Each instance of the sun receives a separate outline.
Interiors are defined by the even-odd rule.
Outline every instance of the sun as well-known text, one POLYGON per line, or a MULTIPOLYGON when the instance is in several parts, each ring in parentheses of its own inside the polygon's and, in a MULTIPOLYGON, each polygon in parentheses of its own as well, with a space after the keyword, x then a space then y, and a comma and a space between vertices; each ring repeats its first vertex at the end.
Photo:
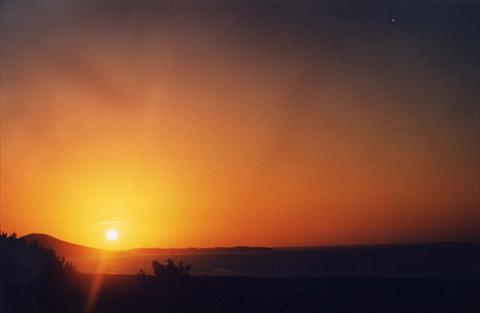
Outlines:
POLYGON ((105 238, 110 241, 114 241, 118 239, 119 235, 118 231, 114 229, 110 229, 105 232, 105 238))

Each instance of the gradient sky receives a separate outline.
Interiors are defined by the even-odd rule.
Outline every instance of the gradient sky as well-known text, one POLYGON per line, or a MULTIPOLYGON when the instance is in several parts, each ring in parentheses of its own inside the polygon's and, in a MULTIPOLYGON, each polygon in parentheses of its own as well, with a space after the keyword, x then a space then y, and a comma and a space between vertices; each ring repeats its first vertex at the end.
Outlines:
POLYGON ((143 246, 169 247, 251 245, 277 246, 467 240, 480 239, 479 170, 479 2, 397 2, 390 4, 323 1, 306 3, 189 3, 149 2, 1 1, 1 226, 3 231, 47 233, 69 241, 98 247, 125 248, 143 246), (102 233, 111 227, 119 230, 121 238, 116 244, 105 244, 102 233))

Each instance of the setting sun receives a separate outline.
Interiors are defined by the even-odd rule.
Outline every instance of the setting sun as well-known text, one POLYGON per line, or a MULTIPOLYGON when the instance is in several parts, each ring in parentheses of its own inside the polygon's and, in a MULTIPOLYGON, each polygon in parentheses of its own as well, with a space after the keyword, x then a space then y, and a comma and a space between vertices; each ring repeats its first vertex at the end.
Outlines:
POLYGON ((119 235, 118 231, 113 229, 105 231, 105 235, 106 239, 110 241, 114 241, 118 239, 119 235))
POLYGON ((0 312, 71 312, 96 313, 149 311, 153 313, 298 311, 305 312, 480 312, 480 214, 480 0, 286 1, 130 1, 22 1, 0 1, 0 312))
MULTIPOLYGON (((2 1, 2 26, 0 100, 0 200, 1 230, 23 234, 34 232, 48 233, 69 241, 98 248, 132 249, 138 247, 200 247, 245 245, 294 246, 464 240, 478 237, 479 178, 478 119, 477 52, 468 29, 456 30, 466 43, 460 44, 456 35, 448 47, 438 48, 446 39, 433 27, 431 42, 419 35, 412 37, 410 22, 389 13, 375 21, 348 20, 351 33, 337 16, 326 18, 330 11, 314 4, 285 4, 286 8, 259 5, 259 16, 242 15, 249 5, 216 5, 184 3, 178 9, 186 14, 164 8, 176 5, 167 1, 149 5, 128 3, 136 13, 129 15, 123 5, 77 1, 2 1), (451 61, 446 58, 458 47, 468 49, 451 61), (271 18, 260 18, 267 12, 277 12, 279 20, 270 25, 271 18), (122 238, 106 239, 109 229, 115 229, 122 238), (287 21, 298 24, 297 28, 276 26, 287 21), (367 32, 370 26, 375 30, 375 39, 367 32), (439 60, 427 59, 434 54, 439 60), (250 33, 253 24, 258 31, 250 33)), ((429 20, 417 19, 427 33, 429 20)), ((444 24, 451 35, 451 22, 444 24)))

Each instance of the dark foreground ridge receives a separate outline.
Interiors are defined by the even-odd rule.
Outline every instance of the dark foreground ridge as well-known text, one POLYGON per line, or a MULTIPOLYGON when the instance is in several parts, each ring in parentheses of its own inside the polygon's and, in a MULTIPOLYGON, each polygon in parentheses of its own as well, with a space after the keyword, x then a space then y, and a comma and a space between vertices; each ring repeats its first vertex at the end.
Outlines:
MULTIPOLYGON (((392 279, 372 278, 338 278, 333 277, 317 278, 264 278, 242 277, 193 277, 179 284, 167 285, 143 282, 130 275, 105 276, 102 295, 96 304, 97 312, 250 312, 376 312, 380 313, 391 312, 403 313, 408 312, 480 312, 480 281, 472 279, 421 279, 399 278, 392 279)), ((85 285, 95 277, 87 275, 83 277, 85 285)))
POLYGON ((152 262, 154 275, 149 275, 142 271, 137 275, 92 275, 79 273, 51 250, 14 236, 0 235, 0 312, 79 312, 88 313, 99 312, 290 312, 452 312, 467 313, 480 312, 480 279, 476 277, 439 278, 425 277, 400 277, 392 278, 370 277, 259 277, 228 276, 218 277, 189 275, 190 266, 172 262, 152 262))
POLYGON ((44 234, 34 234, 21 237, 30 242, 37 242, 44 246, 53 248, 58 255, 66 257, 81 273, 97 273, 98 265, 102 258, 108 257, 108 266, 102 268, 102 273, 117 274, 136 274, 140 268, 149 269, 153 259, 164 261, 170 257, 174 261, 192 265, 191 274, 195 276, 244 276, 267 277, 362 277, 463 278, 480 277, 480 243, 476 242, 370 245, 288 248, 237 247, 223 248, 209 248, 169 249, 154 248, 113 251, 96 249, 69 243, 44 234))

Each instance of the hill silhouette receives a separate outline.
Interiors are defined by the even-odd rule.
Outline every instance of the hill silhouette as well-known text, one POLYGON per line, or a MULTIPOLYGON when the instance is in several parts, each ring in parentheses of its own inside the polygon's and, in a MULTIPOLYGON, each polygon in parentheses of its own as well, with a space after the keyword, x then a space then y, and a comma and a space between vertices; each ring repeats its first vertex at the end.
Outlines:
POLYGON ((207 275, 222 276, 234 275, 238 276, 281 277, 279 276, 296 277, 300 276, 309 277, 337 276, 376 277, 480 277, 480 243, 473 242, 371 245, 277 248, 247 247, 166 249, 162 248, 140 248, 128 250, 102 250, 71 243, 43 234, 33 234, 22 237, 30 242, 37 242, 41 245, 54 249, 56 253, 74 264, 81 273, 98 273, 98 260, 107 255, 109 266, 103 269, 102 273, 117 274, 134 274, 141 268, 148 268, 153 259, 164 260, 171 259, 193 265, 192 275, 197 276, 207 275))
POLYGON ((236 253, 243 253, 268 251, 272 251, 275 249, 264 247, 253 247, 245 246, 225 247, 203 248, 138 248, 126 250, 107 250, 94 248, 68 242, 46 234, 38 233, 33 233, 20 237, 30 243, 36 242, 41 245, 47 247, 51 247, 59 255, 67 257, 100 256, 99 255, 111 254, 120 255, 118 254, 135 255, 170 255, 193 254, 213 254, 236 253))
POLYGON ((3 232, 0 236, 0 312, 60 312, 76 312, 82 297, 83 292, 79 284, 80 276, 71 263, 56 255, 53 249, 44 247, 36 242, 31 243, 18 237, 14 234, 8 235, 3 232))
MULTIPOLYGON (((72 244, 44 234, 33 234, 19 239, 14 236, 0 235, 0 312, 116 312, 174 312, 178 313, 209 312, 363 312, 419 312, 459 312, 466 313, 479 311, 480 305, 478 294, 480 282, 476 275, 478 268, 478 243, 462 244, 453 244, 447 255, 453 253, 459 257, 440 260, 441 254, 431 253, 431 246, 353 247, 314 250, 322 254, 322 259, 332 257, 336 264, 340 259, 351 259, 358 264, 375 260, 375 268, 396 259, 408 265, 410 259, 416 263, 421 261, 422 254, 432 262, 447 262, 447 268, 461 266, 466 268, 467 277, 410 277, 397 268, 398 277, 359 277, 354 275, 307 277, 189 276, 190 265, 183 265, 180 259, 176 264, 169 259, 165 264, 150 258, 154 276, 141 271, 138 275, 110 275, 84 274, 77 272, 67 263, 53 252, 54 247, 68 254, 82 254, 103 253, 103 250, 72 244), (42 241, 53 249, 42 247, 42 241), (365 252, 371 255, 370 260, 365 258, 365 252)), ((241 259, 249 256, 257 267, 260 253, 243 254, 215 255, 211 257, 241 259)), ((269 266, 276 266, 281 250, 260 254, 269 257, 269 266)), ((436 251, 450 248, 445 243, 434 247, 436 251)), ((309 262, 319 261, 308 257, 309 262)))
MULTIPOLYGON (((31 233, 20 238, 23 239, 27 242, 32 243, 36 242, 40 245, 46 247, 51 248, 55 251, 57 255, 68 257, 93 256, 98 256, 104 254, 106 250, 99 249, 76 244, 61 240, 52 236, 46 234, 36 233, 31 233)), ((107 251, 111 253, 115 253, 115 251, 107 251)))

